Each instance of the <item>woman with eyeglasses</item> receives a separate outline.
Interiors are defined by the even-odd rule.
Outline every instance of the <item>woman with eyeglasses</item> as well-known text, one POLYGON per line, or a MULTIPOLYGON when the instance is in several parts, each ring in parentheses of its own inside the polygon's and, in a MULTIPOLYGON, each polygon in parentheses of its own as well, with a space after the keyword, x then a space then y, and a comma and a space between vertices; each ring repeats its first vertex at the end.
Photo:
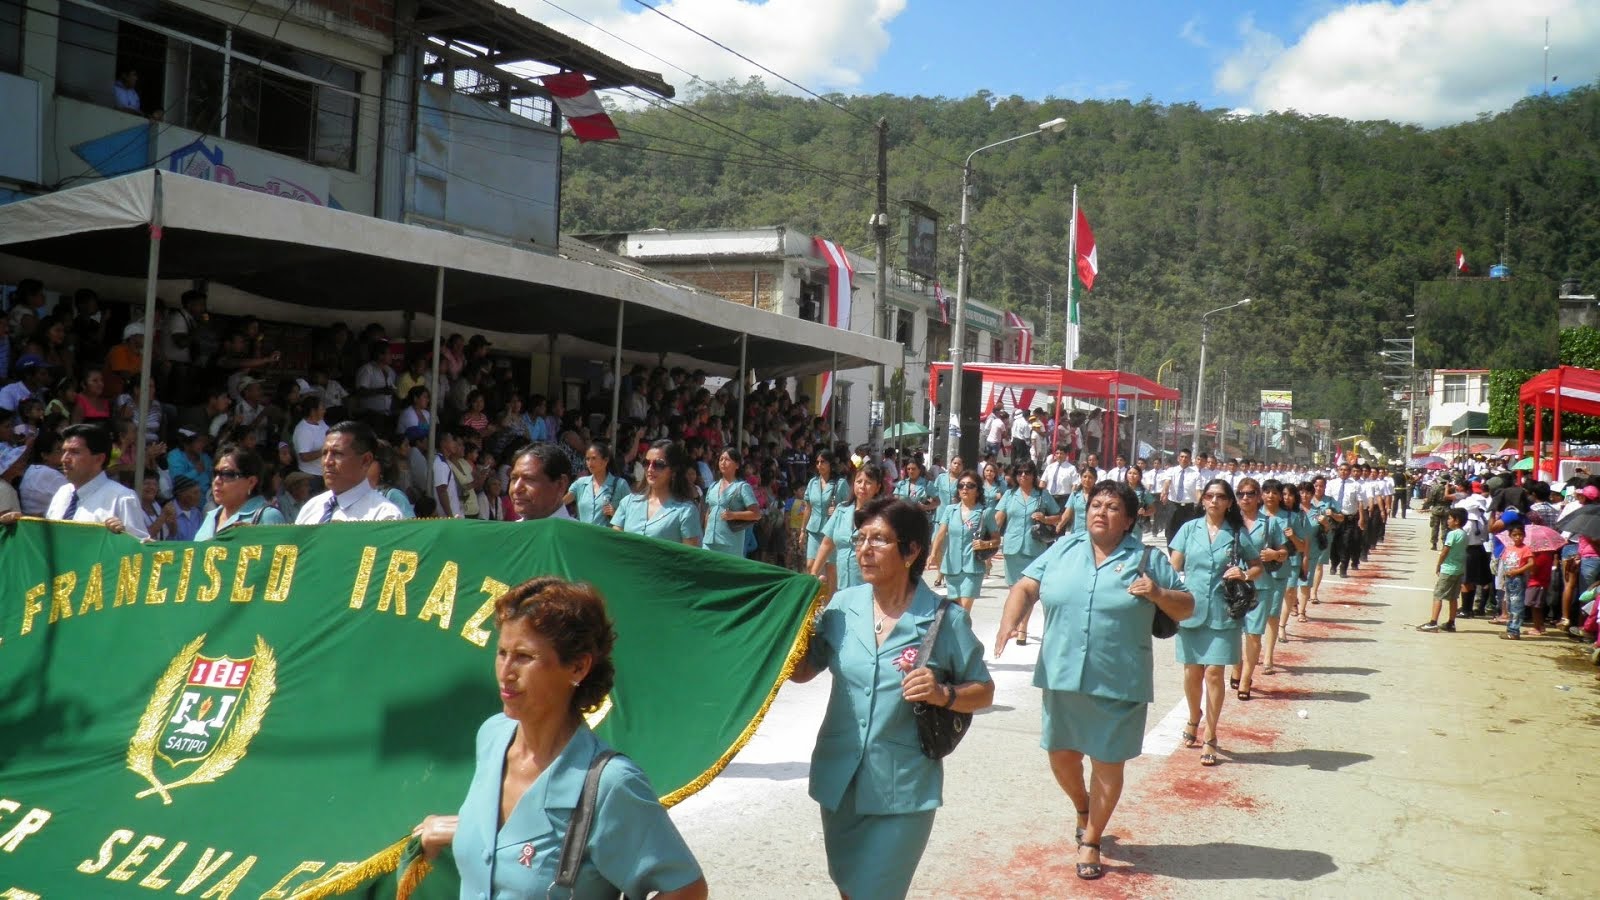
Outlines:
POLYGON ((1253 677, 1262 655, 1263 636, 1268 628, 1276 625, 1287 580, 1287 562, 1290 544, 1283 530, 1284 521, 1275 515, 1278 505, 1278 482, 1269 479, 1270 489, 1249 476, 1239 479, 1236 491, 1244 533, 1257 546, 1264 573, 1257 581, 1257 605, 1243 618, 1243 642, 1242 663, 1231 668, 1229 683, 1240 701, 1249 701, 1252 696, 1253 677))
POLYGON ((966 610, 940 599, 921 579, 929 553, 930 520, 916 505, 881 497, 860 510, 854 543, 865 584, 836 592, 816 621, 809 651, 790 679, 803 684, 825 670, 831 674, 830 697, 810 766, 810 796, 819 803, 830 877, 844 898, 887 900, 905 897, 931 833, 936 810, 942 803, 943 763, 921 753, 913 704, 920 702, 971 714, 992 704, 994 687, 966 610), (923 639, 942 605, 943 619, 929 659, 917 659, 923 639))
POLYGON ((613 516, 629 493, 627 481, 611 472, 612 458, 609 446, 600 442, 591 442, 585 450, 584 461, 588 473, 573 482, 562 503, 568 505, 575 502, 578 510, 577 520, 604 527, 611 524, 613 516))
POLYGON ((1275 620, 1269 620, 1262 658, 1261 674, 1275 674, 1275 647, 1279 640, 1286 639, 1288 618, 1297 605, 1301 585, 1305 583, 1305 563, 1309 548, 1307 537, 1310 531, 1305 515, 1300 511, 1299 489, 1293 482, 1281 483, 1269 479, 1263 486, 1266 511, 1279 519, 1287 544, 1288 556, 1282 568, 1284 584, 1283 596, 1275 620))
POLYGON ((1191 616, 1195 602, 1160 549, 1146 547, 1136 532, 1138 500, 1131 486, 1108 480, 1090 489, 1083 529, 1057 542, 1030 566, 1008 595, 994 646, 996 660, 1024 622, 1025 610, 1042 601, 1045 621, 1033 684, 1043 689, 1042 747, 1048 752, 1050 769, 1077 811, 1077 876, 1088 881, 1101 877, 1100 838, 1121 794, 1125 762, 1141 754, 1148 706, 1153 700, 1152 626, 1157 608, 1177 621, 1191 616), (1087 785, 1082 768, 1085 755, 1091 760, 1087 785))
POLYGON ((857 471, 852 483, 853 494, 849 502, 837 506, 826 524, 817 559, 809 572, 831 586, 830 593, 859 585, 863 583, 854 543, 857 531, 856 514, 881 495, 883 486, 883 470, 877 463, 866 462, 857 471))
POLYGON ((652 444, 646 453, 644 478, 638 490, 624 498, 611 520, 613 529, 699 547, 703 534, 699 508, 694 501, 693 489, 689 477, 690 457, 680 442, 661 440, 652 444))
POLYGON ((194 537, 194 541, 208 541, 227 529, 238 526, 286 524, 280 511, 270 506, 260 494, 262 463, 258 455, 235 445, 227 445, 220 450, 211 473, 213 500, 217 505, 205 515, 194 537))
MULTIPOLYGON (((996 527, 1002 532, 1001 551, 1004 557, 1007 587, 1014 587, 1028 567, 1048 547, 1035 533, 1035 526, 1043 526, 1048 530, 1059 532, 1060 507, 1050 495, 1041 490, 1038 484, 1038 471, 1032 460, 1013 464, 1010 471, 1016 486, 1003 497, 995 512, 996 527)), ((1026 644, 1031 605, 1024 612, 1018 631, 1018 644, 1026 644)))
POLYGON ((745 556, 746 530, 762 517, 752 486, 739 475, 744 460, 734 448, 725 448, 717 455, 718 479, 705 489, 705 548, 741 558, 745 556))
POLYGON ((1257 546, 1244 532, 1244 524, 1227 480, 1214 477, 1201 490, 1202 517, 1184 523, 1174 535, 1169 551, 1174 569, 1185 574, 1185 585, 1194 598, 1194 613, 1180 622, 1175 640, 1177 660, 1184 668, 1184 689, 1190 720, 1181 737, 1186 747, 1204 749, 1199 760, 1204 767, 1217 765, 1217 726, 1224 700, 1224 667, 1240 664, 1241 621, 1230 617, 1221 584, 1225 580, 1255 580, 1262 574, 1257 546), (1202 693, 1205 701, 1205 726, 1203 743, 1199 737, 1202 693), (1236 545, 1239 564, 1232 563, 1236 545))
POLYGON ((821 449, 812 457, 816 473, 807 484, 800 498, 800 504, 794 515, 803 520, 806 537, 805 552, 806 570, 811 571, 818 559, 825 526, 835 508, 846 501, 850 495, 850 485, 836 473, 837 462, 831 450, 821 449))
POLYGON ((942 505, 935 515, 931 564, 944 575, 948 598, 970 613, 981 586, 986 568, 974 545, 982 536, 992 540, 993 528, 983 503, 981 482, 975 472, 969 469, 955 476, 956 500, 948 505, 942 505))
POLYGON ((1080 473, 1080 483, 1068 498, 1062 517, 1062 532, 1068 534, 1086 529, 1086 510, 1088 498, 1092 493, 1098 478, 1098 472, 1094 467, 1086 465, 1080 473))

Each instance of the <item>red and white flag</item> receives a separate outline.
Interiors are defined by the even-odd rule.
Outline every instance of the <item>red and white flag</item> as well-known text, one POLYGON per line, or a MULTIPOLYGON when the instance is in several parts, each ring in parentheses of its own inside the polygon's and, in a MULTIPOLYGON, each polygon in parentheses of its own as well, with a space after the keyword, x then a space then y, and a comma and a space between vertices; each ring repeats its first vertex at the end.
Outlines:
MULTIPOLYGON (((819 237, 814 239, 814 248, 817 256, 827 261, 829 274, 827 299, 824 316, 824 325, 850 330, 853 269, 843 248, 834 242, 819 237)), ((826 415, 831 398, 833 373, 827 372, 822 374, 817 407, 819 414, 826 415)))
POLYGON ((573 133, 580 142, 615 140, 621 138, 618 130, 585 75, 579 71, 540 76, 540 81, 550 93, 558 109, 566 119, 573 133))
POLYGON ((1462 249, 1458 247, 1455 257, 1455 267, 1457 272, 1466 273, 1470 270, 1462 249))
MULTIPOLYGON (((1098 271, 1097 253, 1094 235, 1083 210, 1080 206, 1077 211, 1076 224, 1076 267, 1079 279, 1086 291, 1091 291, 1098 271)), ((1077 322, 1075 314, 1071 320, 1077 322)))
POLYGON ((1008 326, 1017 331, 1017 362, 1031 365, 1033 336, 1031 330, 1026 327, 1026 323, 1014 313, 1007 311, 1006 316, 1008 326))
POLYGON ((941 319, 941 324, 949 325, 947 299, 939 282, 935 282, 933 289, 934 291, 934 296, 939 308, 941 319))

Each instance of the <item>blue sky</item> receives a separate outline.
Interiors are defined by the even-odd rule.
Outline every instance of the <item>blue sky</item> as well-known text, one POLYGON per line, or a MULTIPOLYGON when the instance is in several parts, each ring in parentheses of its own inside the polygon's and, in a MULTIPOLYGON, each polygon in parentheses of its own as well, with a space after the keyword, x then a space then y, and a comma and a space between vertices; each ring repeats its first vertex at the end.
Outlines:
MULTIPOLYGON (((1119 99, 1191 102, 1249 113, 1288 109, 1355 119, 1388 119, 1437 127, 1500 111, 1541 88, 1545 21, 1550 21, 1550 67, 1557 91, 1600 79, 1600 3, 1595 0, 1282 0, 1177 2, 1170 0, 802 0, 650 0, 652 7, 817 91, 967 96, 981 90, 1030 98, 1119 99)), ((675 85, 761 74, 758 69, 632 0, 504 0, 520 10, 636 66, 662 72, 675 85)))

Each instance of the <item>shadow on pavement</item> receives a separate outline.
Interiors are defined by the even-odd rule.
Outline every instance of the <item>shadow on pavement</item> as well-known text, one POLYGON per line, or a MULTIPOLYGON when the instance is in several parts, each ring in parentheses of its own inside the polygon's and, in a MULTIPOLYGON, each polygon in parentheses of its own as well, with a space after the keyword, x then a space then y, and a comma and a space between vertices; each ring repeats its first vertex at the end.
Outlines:
POLYGON ((1014 711, 1015 707, 999 704, 995 704, 975 712, 974 715, 984 715, 989 713, 1014 711))
POLYGON ((1128 859, 1132 867, 1111 866, 1106 869, 1106 876, 1153 874, 1185 881, 1251 879, 1309 881, 1337 872, 1338 868, 1329 854, 1310 850, 1291 850, 1227 842, 1214 842, 1194 845, 1171 844, 1118 846, 1118 852, 1107 852, 1113 860, 1128 859))
POLYGON ((1356 625, 1380 625, 1384 624, 1381 620, 1371 619, 1360 619, 1338 618, 1320 617, 1313 620, 1317 622, 1356 625))
POLYGON ((1335 772, 1349 766, 1370 761, 1375 757, 1370 754, 1345 751, 1306 749, 1288 751, 1236 752, 1220 747, 1220 752, 1225 759, 1236 763, 1296 768, 1303 767, 1316 771, 1335 772))
POLYGON ((1364 676, 1376 674, 1380 671, 1369 667, 1346 666, 1286 666, 1280 664, 1278 667, 1294 674, 1312 674, 1364 676))
POLYGON ((1263 698, 1286 700, 1297 702, 1315 702, 1328 701, 1342 703, 1357 703, 1371 700, 1371 695, 1364 692, 1344 690, 1305 690, 1290 688, 1276 690, 1258 685, 1253 689, 1256 695, 1263 698))
POLYGON ((809 763, 802 761, 788 761, 767 763, 748 763, 732 762, 724 770, 721 777, 738 778, 751 778, 776 781, 795 780, 805 778, 809 775, 809 763))
POLYGON ((1348 637, 1325 637, 1313 635, 1309 636, 1294 635, 1303 642, 1322 643, 1372 643, 1377 641, 1372 638, 1348 637))

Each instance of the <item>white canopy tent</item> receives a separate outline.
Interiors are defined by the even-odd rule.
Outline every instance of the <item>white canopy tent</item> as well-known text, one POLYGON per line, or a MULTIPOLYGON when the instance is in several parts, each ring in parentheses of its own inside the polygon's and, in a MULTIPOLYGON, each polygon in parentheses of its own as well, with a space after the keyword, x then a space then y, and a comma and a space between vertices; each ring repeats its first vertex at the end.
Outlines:
MULTIPOLYGON (((553 336, 553 351, 573 353, 609 348, 619 368, 623 350, 685 356, 714 371, 743 375, 748 359, 758 360, 762 377, 779 377, 869 365, 899 365, 901 349, 897 343, 733 303, 595 251, 568 245, 560 256, 303 203, 158 170, 144 171, 0 206, 0 247, 12 256, 105 276, 144 276, 146 287, 145 363, 151 360, 156 289, 160 279, 204 279, 266 298, 304 306, 353 310, 399 310, 432 315, 435 368, 443 326, 553 336)), ((141 422, 148 411, 148 396, 141 396, 141 422)), ((615 426, 620 398, 614 395, 612 421, 615 426)))

